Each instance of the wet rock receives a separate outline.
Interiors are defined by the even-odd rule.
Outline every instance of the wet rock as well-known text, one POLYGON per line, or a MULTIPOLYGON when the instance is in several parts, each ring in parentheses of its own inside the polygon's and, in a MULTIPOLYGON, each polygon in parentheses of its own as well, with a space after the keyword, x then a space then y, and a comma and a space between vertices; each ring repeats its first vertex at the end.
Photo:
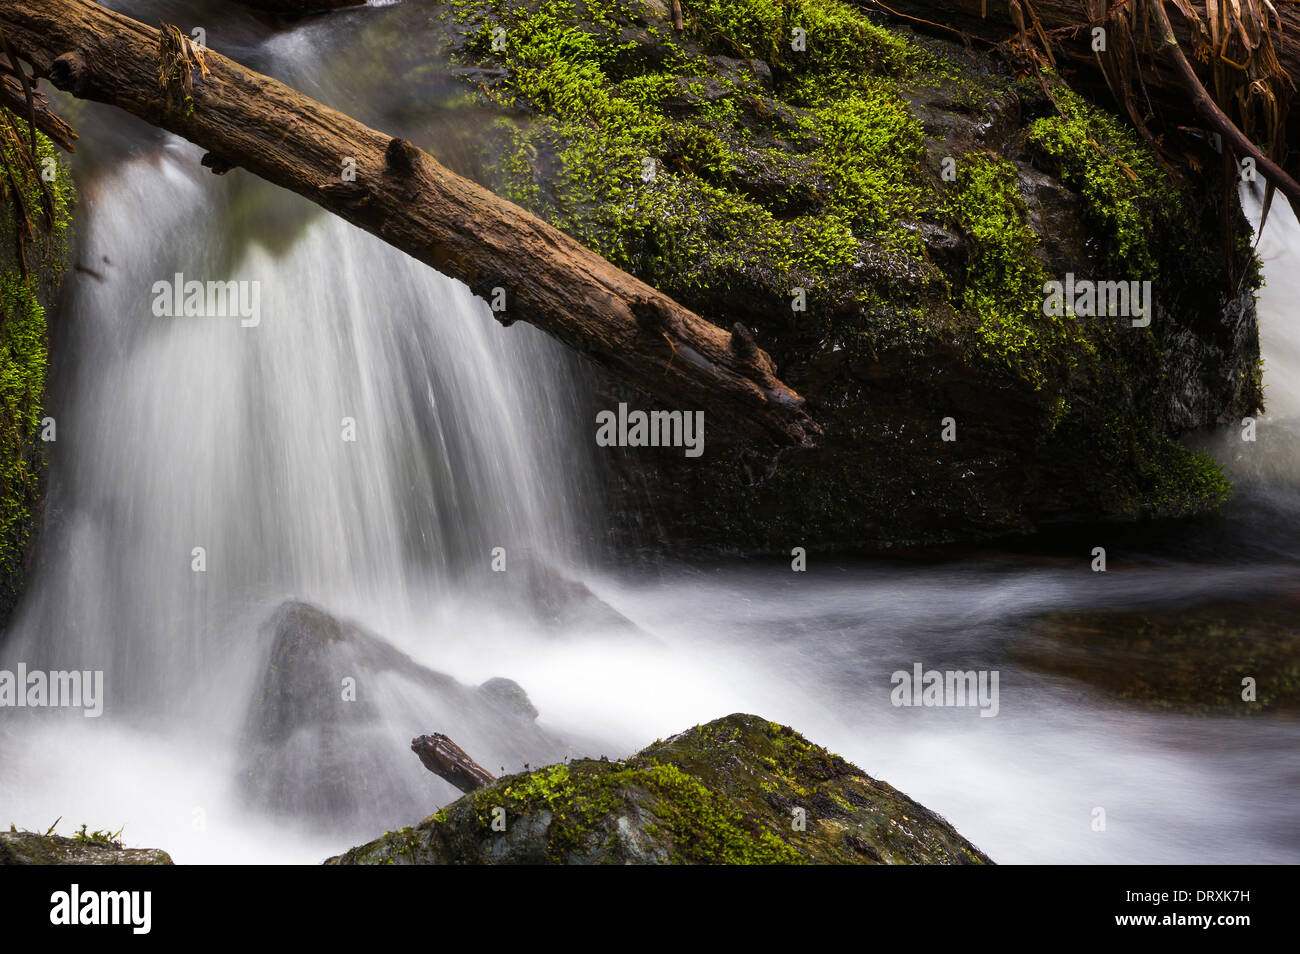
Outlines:
POLYGON ((248 715, 242 780, 247 798, 267 810, 319 823, 374 826, 421 815, 456 795, 455 788, 425 771, 409 753, 409 738, 431 731, 448 733, 492 770, 564 757, 568 747, 534 722, 537 713, 521 686, 507 679, 493 679, 477 688, 423 666, 377 636, 305 602, 287 602, 272 615, 262 631, 267 645, 266 674, 248 715))
POLYGON ((506 678, 496 677, 488 680, 479 686, 479 692, 496 705, 508 712, 530 719, 535 719, 539 714, 524 690, 517 682, 506 678))
POLYGON ((116 840, 91 836, 66 837, 12 829, 7 832, 0 832, 0 865, 67 865, 90 866, 125 865, 172 865, 173 861, 167 852, 157 849, 125 848, 116 840))
POLYGON ((1284 596, 1239 602, 1223 602, 1171 609, 1054 613, 1037 620, 1011 651, 1012 660, 1041 673, 1067 678, 1149 709, 1236 716, 1300 711, 1300 628, 1297 624, 1297 597, 1284 596), (1254 680, 1255 701, 1243 699, 1245 679, 1254 680))
POLYGON ((595 595, 586 584, 567 575, 540 557, 522 555, 511 564, 506 581, 537 619, 553 629, 566 634, 574 634, 597 630, 608 633, 640 634, 641 630, 632 621, 595 595))
POLYGON ((626 761, 576 761, 502 779, 455 802, 418 825, 396 831, 330 860, 326 864, 623 864, 705 863, 712 864, 991 864, 990 859, 958 834, 944 819, 788 728, 751 715, 735 714, 653 744, 626 761), (492 822, 495 808, 505 809, 506 830, 493 831, 492 822))

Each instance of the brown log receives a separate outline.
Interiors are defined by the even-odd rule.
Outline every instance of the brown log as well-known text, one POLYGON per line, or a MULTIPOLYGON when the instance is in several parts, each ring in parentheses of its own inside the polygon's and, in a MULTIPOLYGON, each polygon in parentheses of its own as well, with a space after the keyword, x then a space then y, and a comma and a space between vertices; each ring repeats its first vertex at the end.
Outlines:
POLYGON ((529 213, 450 171, 408 141, 388 136, 209 49, 182 63, 172 42, 164 64, 160 31, 87 0, 0 0, 0 29, 37 75, 78 97, 111 104, 208 149, 214 170, 237 166, 303 196, 466 285, 488 302, 505 294, 505 310, 494 314, 505 325, 519 319, 533 324, 609 370, 617 378, 670 405, 704 410, 718 429, 784 444, 810 445, 820 432, 797 394, 777 378, 775 365, 764 351, 732 348, 730 333, 686 309, 529 213), (355 182, 341 176, 347 158, 355 162, 355 182), (172 87, 161 89, 160 74, 177 78, 172 87))
POLYGON ((476 762, 447 736, 437 733, 418 737, 412 740, 411 747, 427 769, 447 781, 466 794, 496 782, 496 777, 476 762))

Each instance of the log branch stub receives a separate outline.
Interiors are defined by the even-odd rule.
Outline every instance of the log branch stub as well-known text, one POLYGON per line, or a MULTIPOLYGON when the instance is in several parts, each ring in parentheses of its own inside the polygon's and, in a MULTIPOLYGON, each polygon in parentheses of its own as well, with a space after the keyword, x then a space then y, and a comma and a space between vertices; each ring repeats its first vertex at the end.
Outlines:
POLYGON ((730 345, 732 351, 742 358, 748 360, 754 358, 758 349, 752 334, 743 323, 737 322, 733 324, 730 345))
POLYGON ((408 140, 401 138, 392 138, 385 149, 385 162, 388 169, 400 174, 409 174, 418 168, 422 153, 415 145, 408 140))
POLYGON ((56 88, 78 97, 84 97, 88 94, 90 75, 84 57, 77 51, 62 53, 53 59, 49 69, 49 79, 56 88))
POLYGON ((235 168, 236 164, 225 158, 213 152, 206 152, 201 159, 201 166, 208 168, 216 175, 223 175, 235 168))

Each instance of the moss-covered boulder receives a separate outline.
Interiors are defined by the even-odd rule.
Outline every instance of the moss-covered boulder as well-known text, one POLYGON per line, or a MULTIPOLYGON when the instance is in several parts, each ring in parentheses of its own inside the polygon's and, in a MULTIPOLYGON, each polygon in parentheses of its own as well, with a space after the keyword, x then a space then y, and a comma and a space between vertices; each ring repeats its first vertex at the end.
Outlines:
MULTIPOLYGON (((1015 76, 988 57, 883 26, 842 0, 696 0, 682 4, 686 29, 676 32, 662 0, 448 0, 390 15, 420 20, 441 53, 430 57, 394 40, 402 70, 425 92, 448 58, 459 86, 439 89, 428 115, 408 107, 387 118, 454 166, 526 207, 723 327, 746 324, 827 431, 820 449, 777 452, 711 431, 703 458, 650 448, 605 451, 616 527, 642 542, 752 549, 809 544, 890 547, 1031 531, 1047 522, 1196 514, 1219 507, 1231 490, 1212 460, 1182 448, 1180 434, 1250 414, 1261 400, 1253 294, 1258 281, 1246 223, 1212 164, 1179 185, 1123 122, 1080 98, 1053 75, 1015 76), (1154 305, 1149 327, 1122 316, 1044 315, 1045 284, 1070 275, 1093 281, 1152 281, 1154 305), (448 114, 472 118, 472 140, 448 141, 448 114)), ((604 377, 599 407, 649 401, 604 377)))
MULTIPOLYGON (((50 142, 38 132, 36 152, 25 159, 18 156, 19 147, 8 139, 1 145, 10 174, 0 192, 0 627, 4 624, 17 599, 30 560, 32 533, 41 504, 44 445, 41 439, 47 368, 47 312, 66 269, 73 194, 69 173, 50 142)), ((25 140, 30 135, 24 123, 11 119, 13 134, 25 140)))
POLYGON ((992 862, 939 816, 790 729, 751 715, 735 714, 653 744, 626 761, 586 760, 553 765, 525 774, 509 776, 464 797, 414 827, 396 831, 330 860, 328 864, 810 864, 987 864, 992 862))
POLYGON ((0 833, 0 865, 172 865, 173 861, 167 852, 157 849, 143 849, 125 848, 115 835, 103 832, 87 832, 84 825, 77 835, 70 837, 15 829, 11 826, 9 831, 0 833))

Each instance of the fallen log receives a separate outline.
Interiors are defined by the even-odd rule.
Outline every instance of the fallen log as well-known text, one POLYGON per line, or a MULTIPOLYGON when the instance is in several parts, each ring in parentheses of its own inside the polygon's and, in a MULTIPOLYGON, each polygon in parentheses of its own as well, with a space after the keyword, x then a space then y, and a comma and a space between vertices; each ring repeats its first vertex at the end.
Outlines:
POLYGON ((670 405, 686 409, 704 409, 718 429, 787 445, 811 445, 821 430, 803 409, 803 399, 778 379, 772 358, 621 270, 555 228, 444 167, 409 141, 388 136, 211 50, 196 47, 174 28, 161 31, 86 0, 0 0, 0 30, 38 76, 80 98, 111 104, 211 151, 204 163, 219 172, 237 166, 303 196, 464 284, 490 303, 502 324, 527 321, 609 370, 617 378, 670 405))
POLYGON ((468 793, 496 782, 496 777, 477 763, 447 736, 435 733, 418 737, 412 740, 411 747, 427 769, 450 783, 463 793, 468 793))

